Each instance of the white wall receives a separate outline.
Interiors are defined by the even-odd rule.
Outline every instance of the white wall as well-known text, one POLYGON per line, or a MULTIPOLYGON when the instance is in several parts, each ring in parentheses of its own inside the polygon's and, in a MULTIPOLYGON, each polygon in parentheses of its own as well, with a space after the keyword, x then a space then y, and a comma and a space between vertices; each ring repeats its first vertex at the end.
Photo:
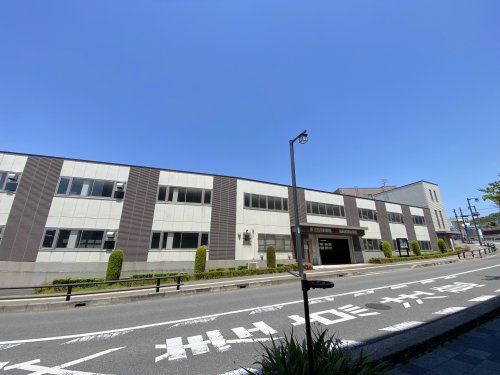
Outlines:
POLYGON ((414 227, 417 240, 422 241, 430 241, 429 231, 428 230, 427 226, 415 225, 414 227))
MULTIPOLYGON (((22 173, 28 158, 27 156, 15 155, 0 153, 0 171, 22 173)), ((15 195, 15 193, 7 192, 0 192, 0 226, 5 226, 10 212, 15 195)))
MULTIPOLYGON (((235 256, 236 260, 256 260, 260 259, 258 252, 258 233, 290 235, 290 221, 288 211, 281 212, 251 209, 244 208, 244 193, 251 193, 277 197, 288 198, 288 187, 244 180, 237 180, 237 203, 236 224, 236 252, 235 256), (243 235, 239 239, 237 234, 245 232, 247 229, 252 235, 252 245, 243 245, 243 235)), ((288 259, 288 253, 277 253, 277 259, 288 259)))
POLYGON ((376 210, 376 208, 375 201, 366 199, 356 198, 356 204, 358 208, 370 209, 371 210, 376 210))
MULTIPOLYGON (((369 228, 365 232, 363 238, 376 239, 381 239, 380 227, 378 222, 374 221, 360 220, 360 226, 369 228)), ((371 210, 376 210, 375 200, 371 200, 356 198, 356 203, 358 208, 370 209, 371 210)))
MULTIPOLYGON (((340 195, 333 194, 315 191, 305 190, 305 200, 307 201, 323 203, 344 206, 344 197, 340 195)), ((325 215, 317 215, 307 214, 307 222, 310 223, 322 224, 333 225, 347 225, 346 218, 323 216, 325 215)))
POLYGON ((128 179, 130 168, 126 166, 122 166, 88 162, 64 160, 60 176, 98 179, 114 181, 126 182, 128 179))
POLYGON ((402 209, 400 205, 399 204, 387 203, 386 201, 385 205, 386 209, 387 212, 400 213, 402 214, 402 209))
POLYGON ((55 249, 57 250, 45 251, 39 250, 37 257, 36 262, 45 262, 54 263, 59 262, 64 263, 87 262, 107 262, 109 257, 110 253, 103 250, 97 249, 94 251, 85 251, 84 249, 80 249, 77 251, 66 250, 62 251, 55 249))
POLYGON ((209 189, 213 189, 213 176, 209 176, 205 175, 190 173, 185 173, 169 171, 160 171, 159 180, 159 185, 171 186, 200 188, 209 189))
POLYGON ((414 207, 409 206, 411 207, 409 207, 411 215, 418 216, 424 216, 424 212, 422 208, 414 207))

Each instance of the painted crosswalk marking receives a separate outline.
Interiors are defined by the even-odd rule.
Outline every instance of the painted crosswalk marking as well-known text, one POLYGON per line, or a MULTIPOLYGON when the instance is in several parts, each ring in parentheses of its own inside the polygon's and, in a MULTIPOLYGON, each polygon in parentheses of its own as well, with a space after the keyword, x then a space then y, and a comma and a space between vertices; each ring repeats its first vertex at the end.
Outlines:
POLYGON ((445 315, 452 314, 459 311, 466 309, 466 307, 449 307, 435 312, 432 314, 437 315, 445 315))
POLYGON ((404 322, 400 323, 387 327, 379 329, 380 331, 384 331, 395 332, 405 330, 423 324, 423 322, 415 321, 406 321, 408 322, 404 322))
POLYGON ((481 302, 486 301, 495 297, 494 295, 483 295, 469 300, 469 302, 481 302))

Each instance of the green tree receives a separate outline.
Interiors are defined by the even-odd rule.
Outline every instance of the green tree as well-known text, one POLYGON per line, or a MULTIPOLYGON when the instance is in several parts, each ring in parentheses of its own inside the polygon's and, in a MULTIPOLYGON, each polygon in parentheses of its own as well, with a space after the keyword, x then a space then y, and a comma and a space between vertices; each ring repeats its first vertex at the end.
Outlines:
POLYGON ((487 187, 479 190, 480 191, 484 193, 482 197, 484 201, 485 200, 489 200, 493 201, 496 205, 500 206, 500 179, 499 181, 495 181, 491 183, 489 183, 487 187))
POLYGON ((438 241, 438 246, 441 253, 444 253, 449 250, 448 249, 445 240, 441 238, 439 238, 438 241))
POLYGON ((421 254, 421 248, 419 242, 416 240, 414 240, 410 242, 411 248, 415 255, 420 256, 421 254))
POLYGON ((276 254, 274 246, 273 247, 272 245, 267 247, 266 262, 267 260, 267 268, 276 268, 276 254))
POLYGON ((194 269, 194 273, 201 273, 205 272, 206 266, 206 254, 207 254, 205 246, 201 246, 196 250, 194 269))
POLYGON ((106 274, 106 280, 119 280, 120 278, 123 261, 123 251, 118 249, 116 249, 111 252, 108 262, 106 274))
POLYGON ((388 258, 392 258, 393 255, 392 248, 391 244, 387 241, 382 241, 381 245, 380 243, 380 248, 384 254, 385 257, 388 258))

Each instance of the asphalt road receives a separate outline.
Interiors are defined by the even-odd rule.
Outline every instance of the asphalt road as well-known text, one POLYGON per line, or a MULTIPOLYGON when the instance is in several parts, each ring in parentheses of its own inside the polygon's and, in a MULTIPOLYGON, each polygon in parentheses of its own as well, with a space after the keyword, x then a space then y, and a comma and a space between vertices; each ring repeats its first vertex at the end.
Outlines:
MULTIPOLYGON (((222 374, 245 367, 251 368, 262 352, 262 345, 268 342, 270 333, 277 338, 293 329, 298 335, 303 335, 303 309, 299 282, 255 289, 243 289, 215 294, 205 294, 98 307, 87 307, 73 310, 0 314, 0 373, 17 374, 222 374)), ((335 289, 310 292, 311 311, 315 326, 328 329, 344 341, 346 345, 355 345, 380 336, 397 333, 500 295, 500 256, 424 268, 410 269, 383 270, 366 275, 334 279, 335 289)))

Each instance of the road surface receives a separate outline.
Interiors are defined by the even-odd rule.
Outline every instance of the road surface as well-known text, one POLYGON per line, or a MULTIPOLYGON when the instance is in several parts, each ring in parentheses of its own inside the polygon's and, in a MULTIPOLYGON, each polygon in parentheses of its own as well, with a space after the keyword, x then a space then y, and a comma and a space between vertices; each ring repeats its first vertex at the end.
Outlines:
MULTIPOLYGON (((301 336, 304 328, 303 309, 299 282, 210 294, 195 295, 98 307, 85 307, 71 310, 0 314, 0 374, 215 374, 236 373, 243 367, 252 368, 262 353, 262 344, 267 344, 270 336, 280 337, 292 329, 301 336)), ((366 275, 334 279, 335 289, 310 292, 311 314, 315 327, 327 328, 347 345, 357 345, 367 340, 411 328, 493 298, 500 296, 500 256, 491 257, 437 266, 413 269, 383 270, 366 275)))

